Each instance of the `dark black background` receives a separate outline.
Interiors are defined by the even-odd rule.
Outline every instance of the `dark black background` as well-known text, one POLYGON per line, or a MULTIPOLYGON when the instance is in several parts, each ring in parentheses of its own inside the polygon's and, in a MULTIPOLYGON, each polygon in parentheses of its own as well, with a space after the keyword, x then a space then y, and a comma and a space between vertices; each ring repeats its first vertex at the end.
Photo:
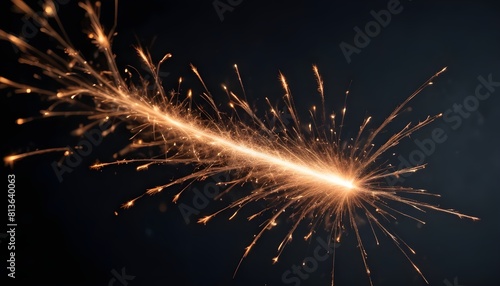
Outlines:
MULTIPOLYGON (((119 67, 134 66, 143 71, 132 47, 139 43, 148 48, 156 61, 168 52, 174 55, 162 68, 166 88, 175 87, 179 76, 186 77, 186 89, 191 85, 202 90, 189 69, 190 62, 197 66, 216 99, 226 99, 219 86, 223 82, 236 90, 239 86, 231 65, 238 64, 251 102, 264 109, 264 96, 277 103, 283 94, 278 79, 279 70, 287 77, 298 106, 305 111, 318 100, 311 64, 317 64, 324 78, 329 109, 341 110, 344 92, 352 80, 345 137, 355 133, 366 115, 373 115, 375 126, 424 81, 445 66, 449 69, 411 103, 412 111, 404 114, 387 130, 388 135, 409 121, 423 120, 427 115, 446 111, 473 94, 480 75, 500 81, 500 6, 494 1, 401 1, 403 12, 392 16, 391 23, 348 63, 338 45, 342 42, 353 44, 354 26, 362 27, 373 19, 369 11, 386 9, 388 1, 244 1, 220 19, 211 1, 119 1, 118 30, 114 45, 119 67)), ((154 167, 145 172, 136 172, 131 165, 112 166, 96 172, 87 167, 96 161, 113 161, 112 154, 124 147, 130 134, 120 128, 100 145, 60 184, 50 164, 61 157, 56 153, 27 158, 4 170, 3 177, 12 172, 17 178, 17 281, 29 285, 123 285, 118 282, 111 283, 113 270, 135 276, 127 285, 282 285, 282 273, 312 254, 316 244, 296 239, 285 251, 279 263, 272 265, 278 243, 291 223, 280 220, 280 226, 264 235, 233 279, 233 272, 245 248, 259 228, 259 221, 246 222, 244 215, 260 209, 262 205, 253 205, 236 220, 228 221, 225 213, 205 226, 193 222, 187 225, 171 197, 179 189, 173 188, 153 197, 144 198, 133 208, 113 215, 122 203, 184 171, 176 167, 154 167)), ((448 137, 426 161, 428 167, 406 179, 403 184, 443 195, 428 201, 482 218, 478 223, 452 216, 431 211, 420 216, 428 224, 424 226, 405 218, 388 225, 418 253, 412 257, 432 285, 499 285, 500 197, 498 193, 500 162, 499 142, 500 100, 497 90, 454 131, 444 120, 438 120, 403 142, 394 151, 406 158, 416 147, 412 140, 428 138, 435 127, 444 129, 448 137)), ((43 119, 20 126, 14 124, 16 118, 33 116, 49 104, 36 95, 14 95, 11 89, 2 89, 3 125, 2 156, 31 150, 76 145, 79 139, 71 136, 70 131, 77 127, 81 118, 43 119)), ((426 285, 395 246, 385 237, 377 248, 368 234, 365 238, 374 285, 426 285)), ((349 233, 338 250, 336 262, 336 285, 369 285, 353 233, 349 233)), ((1 43, 0 75, 17 81, 40 84, 46 88, 56 88, 51 83, 32 80, 32 70, 17 64, 18 53, 7 43, 1 43)), ((86 22, 75 1, 59 7, 61 18, 75 45, 89 55, 93 54, 82 31, 86 22)), ((3 1, 0 11, 0 28, 16 34, 23 33, 21 15, 15 14, 9 1, 3 1)), ((330 285, 331 260, 327 260, 300 285, 330 285)), ((113 1, 104 1, 102 19, 109 28, 113 19, 113 1)), ((52 44, 41 32, 28 41, 44 50, 52 44)), ((213 202, 200 215, 211 213, 224 204, 213 202)), ((192 194, 187 194, 180 201, 191 205, 192 194)), ((6 254, 6 241, 2 239, 2 262, 6 254)), ((32 1, 34 10, 40 10, 40 5, 32 1)), ((387 158, 397 164, 397 156, 387 158)))

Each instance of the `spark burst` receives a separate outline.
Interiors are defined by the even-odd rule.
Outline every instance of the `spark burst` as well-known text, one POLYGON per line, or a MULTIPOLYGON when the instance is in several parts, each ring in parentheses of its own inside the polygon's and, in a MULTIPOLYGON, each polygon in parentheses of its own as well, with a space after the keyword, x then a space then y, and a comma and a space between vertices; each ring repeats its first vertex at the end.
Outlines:
MULTIPOLYGON (((263 234, 275 225, 282 215, 292 220, 293 224, 279 245, 273 262, 277 262, 286 245, 290 243, 297 227, 304 221, 309 221, 309 232, 303 239, 309 240, 319 225, 324 225, 334 240, 340 242, 345 226, 353 228, 368 278, 372 285, 366 250, 354 214, 364 214, 378 245, 377 230, 390 238, 426 282, 425 277, 408 255, 415 251, 386 228, 382 221, 396 219, 397 215, 409 217, 421 223, 426 222, 396 209, 397 204, 405 205, 423 212, 428 209, 474 220, 478 218, 411 198, 410 195, 423 195, 440 196, 408 187, 383 185, 382 179, 422 170, 423 165, 397 170, 380 159, 404 138, 442 115, 430 116, 416 124, 409 123, 378 147, 373 142, 380 134, 403 110, 408 103, 446 69, 439 71, 423 84, 401 104, 376 128, 368 129, 370 116, 364 120, 355 138, 345 143, 341 134, 346 112, 345 105, 340 114, 340 125, 336 114, 327 115, 324 107, 325 97, 322 79, 316 65, 313 69, 322 103, 321 112, 311 111, 311 123, 304 129, 295 107, 291 92, 284 76, 279 74, 284 93, 284 103, 293 120, 293 125, 289 130, 281 120, 277 110, 266 97, 272 116, 283 129, 278 131, 254 112, 244 96, 240 96, 224 87, 234 115, 230 116, 219 109, 197 69, 191 68, 206 90, 200 95, 209 108, 194 104, 191 90, 183 97, 180 93, 181 78, 176 91, 166 92, 158 75, 161 64, 172 56, 168 53, 158 64, 154 64, 148 53, 137 47, 137 53, 153 74, 154 90, 148 90, 148 84, 142 77, 139 84, 134 84, 132 71, 126 69, 123 76, 116 62, 111 46, 116 24, 107 32, 99 22, 100 4, 80 3, 90 21, 90 28, 86 35, 97 48, 98 54, 94 60, 89 60, 72 45, 58 17, 54 4, 50 1, 46 2, 43 16, 36 13, 21 0, 13 0, 17 7, 40 24, 40 31, 52 38, 62 50, 40 51, 20 38, 0 30, 0 38, 16 45, 23 54, 19 62, 39 68, 44 76, 61 84, 60 90, 53 91, 15 82, 0 76, 0 83, 15 88, 16 93, 37 93, 46 96, 55 103, 42 112, 42 117, 77 115, 87 117, 92 122, 76 130, 76 134, 81 134, 94 125, 109 120, 113 122, 107 133, 123 122, 131 126, 132 143, 119 154, 143 148, 156 148, 158 155, 148 159, 121 159, 114 162, 95 164, 92 168, 124 163, 137 163, 137 170, 142 170, 153 164, 190 164, 193 168, 192 173, 148 190, 142 195, 123 204, 122 208, 129 208, 142 196, 155 194, 174 185, 185 186, 173 197, 175 203, 192 182, 226 171, 232 175, 231 181, 221 182, 227 187, 216 199, 230 192, 235 188, 251 182, 256 186, 252 191, 217 212, 199 219, 199 223, 206 223, 219 213, 233 209, 230 220, 246 205, 262 200, 266 202, 267 207, 247 218, 251 220, 266 213, 271 215, 245 250, 236 270, 263 234), (81 111, 67 111, 66 106, 79 106, 81 111), (244 115, 250 119, 241 120, 244 115)), ((5 164, 11 164, 24 157, 53 151, 64 151, 66 156, 70 155, 68 148, 54 148, 4 157, 5 164)), ((244 95, 243 83, 236 64, 235 70, 244 95)), ((24 124, 34 118, 18 119, 17 124, 24 124)), ((334 280, 334 272, 332 268, 332 285, 334 280)))

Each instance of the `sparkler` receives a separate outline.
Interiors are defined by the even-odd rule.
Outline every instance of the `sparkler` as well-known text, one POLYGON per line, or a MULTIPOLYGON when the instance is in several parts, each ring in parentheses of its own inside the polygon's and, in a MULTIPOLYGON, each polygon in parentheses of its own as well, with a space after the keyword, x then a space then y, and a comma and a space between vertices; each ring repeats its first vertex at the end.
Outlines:
MULTIPOLYGON (((366 217, 378 245, 377 229, 391 239, 425 281, 425 277, 408 255, 415 251, 387 229, 382 222, 402 215, 423 223, 420 219, 397 210, 395 204, 407 205, 423 212, 428 209, 474 220, 478 218, 411 198, 407 195, 439 195, 408 187, 382 185, 381 180, 386 177, 400 175, 423 169, 424 165, 397 170, 381 162, 381 157, 407 136, 438 118, 441 114, 430 116, 415 125, 410 123, 377 147, 373 141, 403 110, 408 103, 447 68, 442 69, 425 82, 401 104, 376 128, 368 130, 370 116, 364 120, 355 138, 345 143, 341 134, 346 112, 345 105, 340 115, 340 126, 335 113, 327 116, 324 106, 325 98, 323 82, 316 65, 313 69, 322 103, 319 119, 315 108, 311 111, 312 121, 305 130, 296 110, 290 89, 284 76, 279 74, 284 93, 284 103, 294 123, 288 130, 277 111, 266 97, 271 114, 282 128, 278 132, 256 114, 245 98, 224 87, 229 99, 229 106, 236 115, 230 116, 218 108, 198 70, 192 65, 193 71, 205 89, 201 96, 209 106, 196 105, 191 90, 183 97, 180 93, 181 78, 177 90, 166 92, 159 78, 160 65, 172 56, 168 53, 158 64, 154 64, 149 54, 141 48, 137 48, 137 53, 153 74, 154 90, 148 90, 149 83, 142 79, 139 84, 134 83, 132 71, 125 69, 123 76, 116 62, 111 46, 116 24, 108 32, 99 24, 100 4, 80 3, 90 21, 90 30, 86 33, 99 52, 99 58, 89 61, 71 43, 57 15, 53 2, 46 1, 43 16, 36 13, 21 0, 13 0, 17 7, 40 24, 40 31, 52 38, 62 50, 40 51, 20 38, 0 30, 0 38, 17 46, 24 53, 19 62, 39 68, 43 75, 61 84, 61 89, 53 91, 15 82, 0 76, 0 83, 15 88, 16 93, 39 93, 56 102, 41 113, 43 117, 76 115, 88 117, 92 122, 76 130, 76 134, 82 134, 93 125, 109 121, 113 122, 109 130, 124 122, 131 126, 133 135, 131 145, 121 153, 142 148, 158 148, 158 156, 146 159, 127 159, 95 164, 92 168, 124 163, 137 163, 137 170, 142 170, 153 164, 189 164, 194 167, 192 173, 148 190, 142 195, 123 204, 122 208, 129 208, 142 196, 155 194, 174 185, 187 185, 172 198, 175 203, 191 183, 222 172, 232 173, 231 181, 220 182, 228 187, 214 199, 218 199, 243 184, 252 183, 256 186, 252 191, 217 212, 199 219, 199 223, 206 223, 219 213, 233 209, 230 220, 246 205, 261 200, 266 201, 267 207, 247 218, 251 220, 266 213, 272 213, 245 251, 236 269, 265 232, 277 224, 277 219, 285 215, 294 223, 279 245, 273 261, 277 262, 286 245, 290 243, 297 227, 305 220, 309 220, 310 229, 304 239, 308 240, 319 225, 323 224, 337 243, 341 240, 344 227, 348 226, 354 230, 368 278, 372 284, 366 252, 355 217, 358 212, 366 217), (80 111, 68 111, 63 108, 68 105, 81 107, 80 111), (102 58, 105 64, 95 64, 102 58), (250 119, 241 120, 244 115, 250 119)), ((67 157, 72 153, 66 148, 55 148, 8 156, 3 159, 9 165, 24 157, 52 151, 64 151, 67 157)), ((237 65, 235 69, 241 87, 244 93, 243 83, 237 65)), ((17 124, 24 124, 34 118, 18 119, 17 124)))

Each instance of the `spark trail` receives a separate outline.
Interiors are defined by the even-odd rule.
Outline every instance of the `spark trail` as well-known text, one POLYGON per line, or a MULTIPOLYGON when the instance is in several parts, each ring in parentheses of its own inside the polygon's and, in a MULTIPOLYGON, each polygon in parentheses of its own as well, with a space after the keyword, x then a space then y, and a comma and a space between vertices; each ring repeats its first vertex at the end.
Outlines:
MULTIPOLYGON (((385 227, 382 221, 394 219, 398 216, 406 216, 423 223, 420 219, 397 210, 395 205, 402 204, 424 212, 426 208, 474 220, 478 218, 417 200, 412 195, 437 195, 408 187, 382 185, 382 179, 389 176, 397 176, 422 169, 423 165, 396 170, 381 158, 404 138, 442 115, 430 116, 416 124, 408 124, 377 147, 374 139, 400 114, 408 103, 447 68, 442 69, 425 82, 387 117, 378 127, 367 130, 371 117, 366 118, 360 127, 356 137, 345 143, 341 137, 341 127, 344 123, 346 108, 342 109, 340 126, 336 122, 336 113, 326 117, 323 81, 316 66, 312 66, 322 104, 321 116, 317 119, 315 107, 311 112, 311 122, 307 131, 303 128, 285 77, 279 74, 284 93, 284 103, 293 120, 293 126, 288 130, 276 109, 268 101, 270 113, 284 131, 278 131, 255 113, 246 100, 246 94, 242 97, 224 87, 233 116, 219 109, 197 69, 191 68, 205 89, 201 96, 204 104, 196 104, 190 89, 185 96, 181 96, 181 78, 177 90, 166 92, 158 76, 161 64, 172 56, 168 53, 156 66, 147 52, 137 47, 137 53, 153 74, 154 91, 148 90, 149 83, 140 77, 139 84, 133 81, 133 72, 125 68, 123 76, 117 65, 111 47, 116 24, 107 32, 100 24, 100 4, 80 3, 90 21, 90 28, 86 35, 95 45, 99 55, 90 61, 71 44, 51 1, 46 2, 43 15, 37 14, 21 0, 13 0, 14 4, 24 13, 39 23, 41 31, 63 48, 59 50, 40 51, 20 38, 0 30, 0 38, 17 46, 24 53, 19 62, 39 68, 43 76, 60 84, 61 89, 54 91, 19 83, 0 76, 0 83, 15 88, 17 93, 39 93, 55 103, 41 112, 43 117, 76 115, 86 117, 91 121, 73 132, 80 135, 96 124, 106 121, 113 123, 106 133, 113 131, 117 125, 126 123, 133 134, 130 146, 116 153, 118 157, 143 148, 153 148, 159 155, 148 159, 127 158, 113 162, 95 164, 92 168, 124 163, 137 163, 137 170, 142 170, 153 164, 187 164, 192 166, 192 173, 148 190, 144 194, 125 203, 124 208, 131 207, 141 196, 154 194, 174 185, 184 186, 173 198, 175 203, 191 183, 221 172, 229 172, 232 176, 231 181, 221 182, 228 187, 216 199, 220 198, 237 187, 251 182, 256 186, 252 191, 218 211, 200 219, 199 223, 205 223, 221 212, 235 209, 231 219, 246 205, 261 200, 266 201, 267 207, 250 216, 249 220, 268 214, 268 218, 244 252, 237 269, 264 232, 275 226, 278 218, 286 216, 294 223, 278 247, 275 262, 289 243, 299 224, 308 219, 310 228, 304 239, 309 239, 317 227, 322 223, 336 241, 340 241, 346 225, 354 230, 363 262, 371 284, 368 259, 354 214, 365 215, 378 245, 377 231, 387 234, 425 281, 424 276, 408 255, 415 252, 385 227)), ((12 165, 15 161, 28 156, 55 151, 71 155, 67 148, 54 148, 4 157, 6 163, 12 165)), ((243 94, 244 87, 236 64, 235 69, 243 94)), ((25 124, 34 118, 17 119, 18 124, 25 124)))

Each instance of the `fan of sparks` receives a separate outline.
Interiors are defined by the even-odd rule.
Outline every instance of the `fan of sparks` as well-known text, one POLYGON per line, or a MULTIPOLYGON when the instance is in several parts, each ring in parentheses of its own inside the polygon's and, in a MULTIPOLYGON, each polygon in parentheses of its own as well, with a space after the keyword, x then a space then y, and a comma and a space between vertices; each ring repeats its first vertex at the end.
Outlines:
MULTIPOLYGON (((97 124, 110 121, 109 129, 104 133, 112 132, 117 125, 126 123, 133 135, 129 147, 117 153, 125 156, 113 162, 94 164, 93 169, 120 163, 137 163, 137 170, 145 169, 152 164, 186 164, 192 166, 192 173, 148 190, 144 194, 125 203, 122 207, 129 208, 142 196, 155 194, 176 185, 184 186, 173 198, 175 203, 191 183, 219 173, 230 173, 231 180, 219 183, 227 186, 217 199, 245 184, 254 186, 251 191, 219 211, 199 219, 199 223, 206 223, 219 213, 229 211, 232 219, 245 205, 261 200, 266 202, 266 207, 248 218, 267 215, 267 219, 244 252, 238 267, 264 233, 275 225, 282 215, 293 222, 278 248, 273 261, 277 262, 286 245, 291 242, 294 232, 302 222, 309 224, 309 232, 303 239, 310 239, 318 226, 323 225, 331 234, 332 239, 339 242, 346 227, 350 227, 356 235, 359 250, 367 273, 370 278, 368 258, 355 216, 359 213, 366 218, 378 245, 377 233, 387 234, 425 281, 424 276, 408 255, 415 252, 381 223, 404 215, 422 223, 420 219, 400 211, 394 206, 403 204, 423 212, 429 209, 474 220, 478 218, 414 199, 415 195, 437 195, 408 187, 384 185, 382 181, 385 177, 414 172, 424 167, 423 165, 397 170, 381 158, 404 138, 442 115, 429 116, 416 124, 410 123, 378 146, 373 142, 380 134, 404 109, 408 103, 446 69, 439 71, 423 84, 401 104, 376 128, 369 127, 370 116, 363 121, 356 136, 347 141, 342 139, 341 129, 346 113, 345 105, 339 114, 326 114, 323 82, 317 68, 312 66, 322 106, 311 110, 311 124, 304 124, 299 117, 287 82, 283 74, 279 75, 284 92, 283 103, 293 122, 290 127, 281 120, 280 111, 266 98, 269 109, 267 116, 260 118, 248 102, 238 68, 234 66, 242 94, 223 88, 229 99, 225 111, 214 100, 197 69, 192 65, 192 70, 205 89, 200 95, 202 102, 197 104, 191 91, 181 94, 181 78, 177 89, 166 93, 159 78, 160 65, 172 56, 168 53, 158 64, 154 63, 148 53, 137 47, 137 53, 153 75, 153 90, 146 88, 151 85, 139 75, 139 81, 133 81, 135 71, 119 70, 111 47, 116 25, 107 32, 100 22, 100 3, 80 3, 91 24, 86 34, 96 47, 95 59, 89 60, 70 41, 51 1, 45 3, 43 15, 38 14, 22 1, 14 0, 14 4, 27 15, 39 23, 41 31, 62 47, 54 50, 40 51, 19 37, 0 30, 0 38, 13 44, 22 52, 21 63, 39 68, 42 74, 35 74, 36 78, 49 78, 60 84, 61 88, 55 91, 16 82, 0 76, 0 83, 15 89, 16 93, 36 93, 46 96, 55 103, 41 113, 43 117, 76 115, 84 117, 91 121, 74 131, 78 136, 97 124), (150 148, 158 151, 157 156, 146 159, 127 158, 127 150, 140 150, 150 148)), ((7 156, 4 160, 9 165, 24 157, 46 152, 63 151, 67 157, 72 149, 55 148, 7 156)), ((18 124, 24 124, 34 118, 17 119, 18 124)))

